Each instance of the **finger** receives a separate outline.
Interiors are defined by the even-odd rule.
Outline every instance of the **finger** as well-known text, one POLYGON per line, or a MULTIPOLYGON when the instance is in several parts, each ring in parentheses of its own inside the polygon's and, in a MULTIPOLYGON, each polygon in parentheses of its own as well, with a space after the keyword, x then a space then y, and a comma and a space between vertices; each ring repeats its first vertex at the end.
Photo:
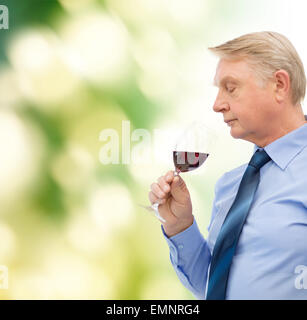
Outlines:
POLYGON ((184 181, 180 176, 176 176, 173 181, 173 182, 171 186, 171 192, 172 196, 177 202, 181 203, 190 197, 189 192, 186 185, 184 181))
POLYGON ((152 204, 156 203, 163 204, 164 204, 166 200, 164 199, 159 199, 159 198, 155 196, 153 192, 149 192, 148 196, 151 203, 152 204))
POLYGON ((151 203, 152 204, 157 202, 158 198, 150 191, 148 195, 148 197, 151 203))
POLYGON ((174 177, 174 171, 171 170, 169 171, 165 174, 165 180, 167 183, 171 183, 173 181, 174 177))
POLYGON ((165 198, 166 194, 165 194, 157 183, 153 183, 151 186, 151 190, 157 198, 165 198))
POLYGON ((170 187, 168 183, 166 181, 165 176, 161 176, 158 180, 159 187, 166 193, 168 193, 170 191, 170 187))

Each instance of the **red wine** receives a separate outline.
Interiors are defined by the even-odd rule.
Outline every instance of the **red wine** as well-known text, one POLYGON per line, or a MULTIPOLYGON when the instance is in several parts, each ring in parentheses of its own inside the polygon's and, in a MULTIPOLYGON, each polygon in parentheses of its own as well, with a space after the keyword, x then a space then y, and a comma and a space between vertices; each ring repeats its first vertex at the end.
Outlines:
POLYGON ((191 171, 197 168, 203 164, 209 155, 208 153, 193 152, 179 151, 173 151, 173 159, 175 167, 178 171, 182 172, 186 172, 191 171))

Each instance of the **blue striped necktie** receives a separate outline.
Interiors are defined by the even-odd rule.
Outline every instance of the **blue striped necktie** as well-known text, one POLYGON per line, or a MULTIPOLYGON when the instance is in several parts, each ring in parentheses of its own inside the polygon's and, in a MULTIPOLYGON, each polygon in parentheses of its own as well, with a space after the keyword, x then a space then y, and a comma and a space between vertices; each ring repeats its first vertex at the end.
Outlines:
POLYGON ((244 173, 235 199, 227 215, 217 238, 213 251, 211 260, 207 296, 206 295, 207 300, 221 300, 225 299, 228 276, 232 261, 240 235, 254 197, 255 192, 259 183, 260 168, 272 159, 267 154, 264 150, 258 150, 254 154, 249 163, 244 173))

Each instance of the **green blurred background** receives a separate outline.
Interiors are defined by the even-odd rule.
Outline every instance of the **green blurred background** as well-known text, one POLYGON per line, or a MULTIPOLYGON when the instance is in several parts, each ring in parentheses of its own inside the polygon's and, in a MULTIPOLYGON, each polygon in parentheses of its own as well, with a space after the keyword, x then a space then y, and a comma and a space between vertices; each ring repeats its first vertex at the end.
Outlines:
POLYGON ((220 115, 215 115, 211 108, 217 92, 212 85, 217 59, 208 53, 206 49, 242 34, 254 31, 271 30, 283 33, 294 43, 303 61, 307 60, 307 47, 303 33, 306 28, 304 1, 190 0, 0 0, 9 10, 9 30, 0 29, 0 264, 9 267, 9 289, 0 289, 0 299, 193 299, 192 295, 180 284, 171 266, 168 249, 158 221, 137 204, 146 204, 150 184, 172 167, 169 150, 173 141, 168 133, 158 139, 154 134, 156 130, 179 130, 194 120, 203 119, 219 134, 214 151, 203 168, 185 176, 193 200, 194 214, 204 235, 210 218, 215 182, 225 172, 248 160, 253 149, 252 144, 232 139, 220 115), (148 147, 152 162, 103 165, 99 159, 99 153, 104 144, 99 137, 103 129, 114 129, 120 136, 119 151, 122 147, 121 134, 123 120, 130 121, 131 131, 143 128, 151 134, 152 142, 148 147), (154 157, 153 138, 157 138, 158 159, 154 157))

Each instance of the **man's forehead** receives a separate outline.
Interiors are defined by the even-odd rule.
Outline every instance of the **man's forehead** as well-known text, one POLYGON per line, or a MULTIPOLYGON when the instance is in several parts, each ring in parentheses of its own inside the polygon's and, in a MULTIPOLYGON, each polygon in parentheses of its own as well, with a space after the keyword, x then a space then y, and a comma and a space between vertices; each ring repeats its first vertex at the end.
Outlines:
POLYGON ((221 59, 218 64, 216 71, 216 73, 214 79, 214 85, 216 86, 220 86, 226 82, 239 82, 247 76, 250 75, 251 70, 246 62, 242 60, 231 61, 227 60, 221 59))
POLYGON ((214 81, 213 85, 218 87, 228 82, 235 83, 241 82, 240 81, 240 79, 238 77, 234 76, 226 75, 228 76, 225 76, 220 79, 216 76, 214 77, 214 81))

